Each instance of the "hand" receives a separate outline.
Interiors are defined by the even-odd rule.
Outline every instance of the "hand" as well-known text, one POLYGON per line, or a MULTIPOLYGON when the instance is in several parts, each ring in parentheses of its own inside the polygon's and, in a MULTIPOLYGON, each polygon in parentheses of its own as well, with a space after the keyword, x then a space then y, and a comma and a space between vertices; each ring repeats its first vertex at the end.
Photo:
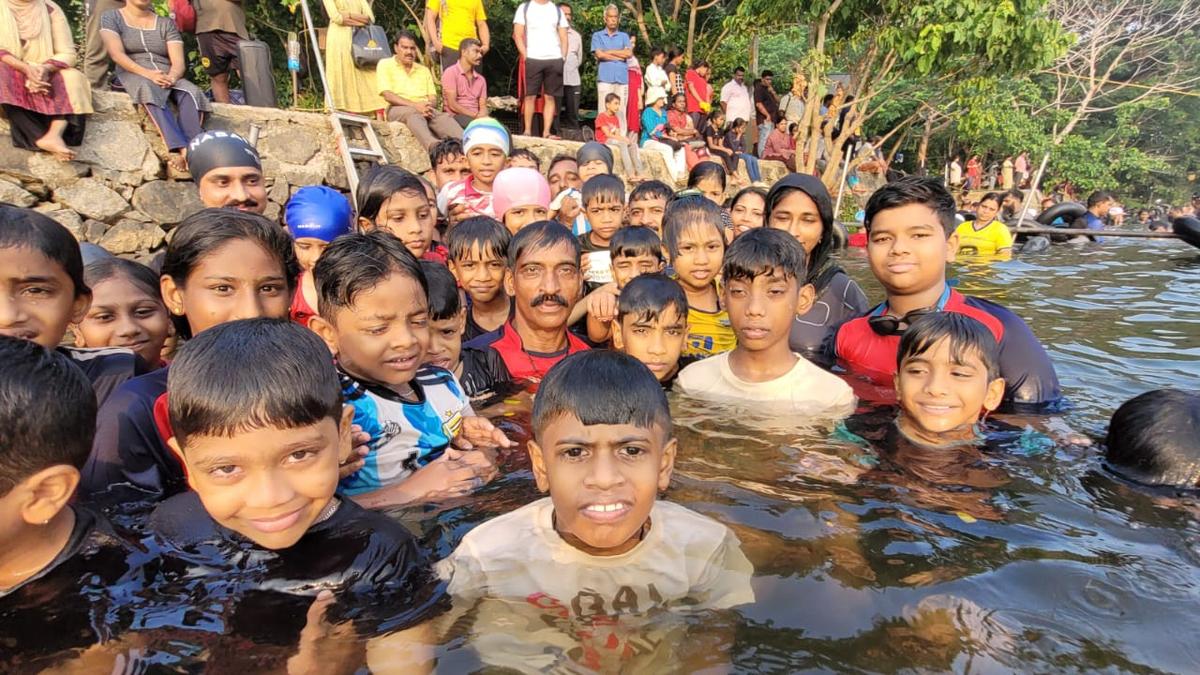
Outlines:
POLYGON ((165 89, 169 88, 174 84, 174 79, 167 74, 162 73, 158 73, 149 79, 157 85, 165 89))
POLYGON ((590 269, 591 265, 590 258, 590 254, 586 253, 581 256, 581 260, 580 271, 582 276, 586 278, 590 269))
POLYGON ((287 660, 286 671, 289 675, 302 675, 353 672, 356 664, 361 658, 362 644, 353 638, 353 624, 347 621, 336 625, 329 623, 326 614, 336 597, 330 590, 321 590, 306 613, 306 623, 301 631, 297 653, 287 660))
POLYGON ((448 209, 447 218, 449 225, 455 225, 471 216, 468 208, 465 203, 457 202, 449 205, 448 209))
POLYGON ((607 285, 589 295, 586 300, 588 315, 600 323, 609 323, 616 319, 618 300, 618 296, 614 293, 607 290, 607 285))
POLYGON ((485 43, 483 44, 482 44, 480 48, 481 50, 481 54, 486 55, 490 50, 490 45, 485 43))
POLYGON ((493 425, 487 418, 478 416, 464 417, 459 433, 455 436, 454 444, 461 449, 468 450, 478 447, 493 448, 510 448, 516 445, 500 430, 493 425))
POLYGON ((339 441, 339 480, 355 473, 365 465, 365 458, 369 452, 370 436, 358 425, 352 423, 354 408, 350 405, 344 405, 339 428, 343 430, 340 434, 339 441))
POLYGON ((39 64, 27 63, 25 71, 27 79, 40 84, 49 84, 49 77, 50 69, 44 64, 39 64))
POLYGON ((489 480, 489 476, 481 475, 480 458, 486 460, 487 456, 479 452, 464 453, 448 448, 442 456, 418 470, 401 484, 406 497, 402 503, 415 503, 428 502, 466 495, 489 480))
POLYGON ((441 40, 437 38, 433 38, 431 41, 431 48, 434 55, 439 55, 443 49, 443 44, 441 40))

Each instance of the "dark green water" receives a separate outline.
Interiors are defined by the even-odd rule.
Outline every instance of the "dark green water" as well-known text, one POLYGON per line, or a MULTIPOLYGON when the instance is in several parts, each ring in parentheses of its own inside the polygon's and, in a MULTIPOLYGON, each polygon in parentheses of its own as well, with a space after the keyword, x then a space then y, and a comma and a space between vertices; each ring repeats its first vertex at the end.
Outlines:
MULTIPOLYGON (((770 429, 721 411, 676 399, 676 430, 681 442, 675 480, 667 496, 734 528, 755 568, 756 604, 740 608, 732 622, 696 619, 685 637, 658 643, 647 628, 647 649, 670 652, 648 672, 687 671, 700 649, 739 672, 856 671, 1045 672, 1049 671, 1200 672, 1200 528, 1194 503, 1161 500, 1134 491, 1102 471, 1094 448, 1050 447, 1037 452, 985 452, 985 475, 966 475, 952 465, 911 472, 874 471, 857 477, 845 468, 862 449, 830 438, 829 429, 770 429)), ((1177 242, 1081 247, 1060 246, 1038 255, 993 264, 959 263, 952 273, 962 291, 1006 304, 1029 322, 1049 350, 1073 408, 1058 417, 1075 430, 1101 439, 1114 407, 1135 394, 1165 386, 1200 389, 1200 253, 1177 242)), ((486 491, 479 503, 441 512, 423 526, 444 554, 473 524, 536 497, 528 474, 516 460, 511 473, 486 491)), ((465 628, 448 636, 439 652, 441 668, 453 673, 480 667, 465 628)), ((844 262, 874 301, 882 297, 858 251, 844 262)))

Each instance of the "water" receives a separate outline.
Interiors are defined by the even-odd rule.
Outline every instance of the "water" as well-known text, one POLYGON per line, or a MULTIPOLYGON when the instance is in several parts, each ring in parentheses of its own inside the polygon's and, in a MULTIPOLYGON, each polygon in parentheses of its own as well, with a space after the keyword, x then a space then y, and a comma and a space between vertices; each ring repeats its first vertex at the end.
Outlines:
MULTIPOLYGON (((1093 448, 1017 444, 984 450, 971 464, 935 454, 906 457, 903 470, 824 428, 765 428, 719 409, 677 399, 672 400, 680 446, 675 478, 666 497, 719 520, 734 529, 755 569, 756 603, 727 613, 648 618, 628 640, 638 648, 630 672, 684 672, 700 665, 727 665, 736 672, 852 671, 1045 672, 1049 671, 1200 672, 1200 522, 1197 502, 1140 493, 1102 471, 1093 448)), ((996 264, 962 263, 953 270, 960 290, 1004 303, 1027 320, 1053 357, 1072 408, 1058 420, 1076 431, 1101 439, 1108 417, 1119 403, 1145 390, 1167 386, 1200 389, 1200 252, 1178 243, 1151 242, 1074 248, 1061 245, 1041 254, 996 264)), ((442 557, 476 524, 537 498, 526 459, 518 452, 505 460, 506 474, 469 500, 419 512, 396 512, 442 557)), ((443 626, 435 653, 442 672, 487 671, 469 643, 471 614, 443 626)), ((198 670, 215 647, 192 630, 137 649, 170 651, 169 669, 198 670)), ((873 299, 881 298, 860 251, 847 254, 845 265, 873 299)), ((521 437, 528 410, 519 405, 491 411, 511 435, 521 437)), ((232 650, 279 649, 230 636, 232 650)))

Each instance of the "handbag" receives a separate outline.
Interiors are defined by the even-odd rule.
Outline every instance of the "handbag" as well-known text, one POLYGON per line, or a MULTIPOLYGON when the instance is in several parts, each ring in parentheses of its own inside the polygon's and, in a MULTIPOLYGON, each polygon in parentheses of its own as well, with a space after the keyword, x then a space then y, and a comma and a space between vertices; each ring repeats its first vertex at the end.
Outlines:
POLYGON ((392 53, 387 34, 382 26, 371 24, 371 25, 356 27, 352 35, 352 43, 351 47, 353 62, 357 68, 374 67, 379 61, 391 57, 392 53))

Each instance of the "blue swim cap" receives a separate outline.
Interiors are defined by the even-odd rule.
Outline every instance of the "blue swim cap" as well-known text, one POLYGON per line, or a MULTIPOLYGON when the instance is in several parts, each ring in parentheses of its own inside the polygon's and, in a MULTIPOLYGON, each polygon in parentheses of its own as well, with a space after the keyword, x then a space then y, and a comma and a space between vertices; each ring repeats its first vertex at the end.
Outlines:
POLYGON ((287 203, 285 211, 285 221, 293 239, 315 238, 329 243, 338 236, 352 231, 352 211, 348 200, 340 193, 326 186, 306 186, 298 190, 287 203))

